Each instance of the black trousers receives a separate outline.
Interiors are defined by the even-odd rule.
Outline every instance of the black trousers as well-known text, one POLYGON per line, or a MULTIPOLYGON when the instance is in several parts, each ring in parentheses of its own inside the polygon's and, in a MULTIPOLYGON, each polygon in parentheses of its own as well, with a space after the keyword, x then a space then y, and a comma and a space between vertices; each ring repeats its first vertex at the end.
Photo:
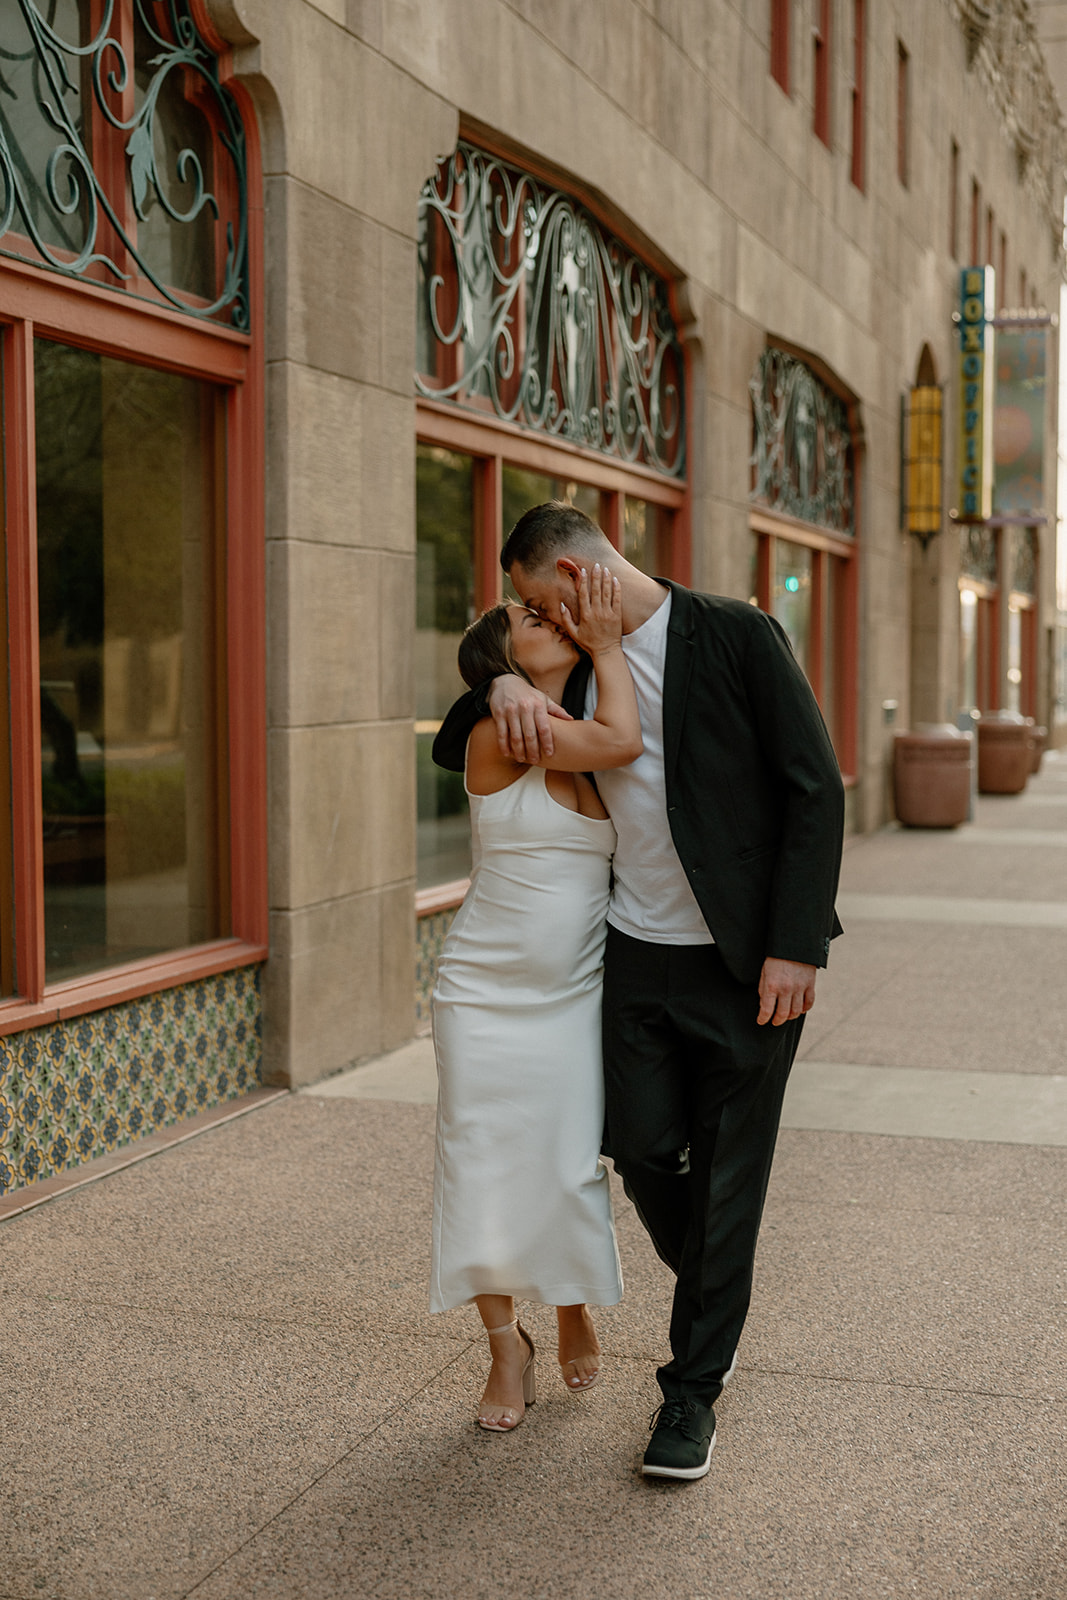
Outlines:
POLYGON ((754 1255, 787 1079, 800 1040, 803 1018, 779 1027, 757 1025, 758 991, 731 978, 715 946, 663 946, 636 940, 609 926, 606 951, 603 1014, 606 1093, 606 1147, 661 1258, 677 1275, 670 1328, 671 1360, 656 1373, 665 1399, 690 1395, 710 1405, 717 1399, 740 1336, 750 1303, 754 1255))

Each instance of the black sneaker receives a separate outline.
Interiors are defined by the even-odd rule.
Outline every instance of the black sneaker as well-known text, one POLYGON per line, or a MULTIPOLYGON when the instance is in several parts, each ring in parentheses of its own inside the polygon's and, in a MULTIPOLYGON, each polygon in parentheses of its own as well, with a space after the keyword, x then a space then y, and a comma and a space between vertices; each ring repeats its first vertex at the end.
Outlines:
POLYGON ((695 1481, 708 1473, 716 1436, 714 1410, 690 1397, 665 1400, 649 1421, 652 1438, 643 1458, 642 1475, 695 1481))

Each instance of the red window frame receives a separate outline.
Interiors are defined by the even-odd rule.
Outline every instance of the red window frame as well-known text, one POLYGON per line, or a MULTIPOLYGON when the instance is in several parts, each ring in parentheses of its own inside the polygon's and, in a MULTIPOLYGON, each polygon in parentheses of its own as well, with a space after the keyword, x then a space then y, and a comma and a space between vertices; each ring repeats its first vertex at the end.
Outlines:
POLYGON ((203 39, 219 57, 220 75, 239 107, 246 133, 251 332, 247 335, 85 280, 73 280, 19 259, 0 260, 0 338, 3 348, 5 522, 11 785, 11 850, 17 994, 0 1000, 0 1035, 72 1016, 263 960, 268 954, 265 637, 265 393, 262 327, 263 285, 262 159, 255 113, 249 93, 232 76, 232 52, 211 23, 202 0, 192 0, 193 17, 203 39), (226 683, 229 821, 229 936, 54 984, 45 982, 36 520, 33 343, 35 335, 209 382, 225 390, 226 442, 226 683))
POLYGON ((790 94, 791 0, 770 0, 770 70, 772 76, 786 95, 790 94))
POLYGON ((909 149, 910 85, 909 81, 910 63, 909 51, 898 37, 897 45, 897 174, 899 182, 907 189, 909 182, 909 149))
POLYGON ((851 96, 851 139, 850 178, 853 185, 861 192, 865 192, 865 69, 866 65, 865 34, 865 0, 853 0, 853 70, 851 96))

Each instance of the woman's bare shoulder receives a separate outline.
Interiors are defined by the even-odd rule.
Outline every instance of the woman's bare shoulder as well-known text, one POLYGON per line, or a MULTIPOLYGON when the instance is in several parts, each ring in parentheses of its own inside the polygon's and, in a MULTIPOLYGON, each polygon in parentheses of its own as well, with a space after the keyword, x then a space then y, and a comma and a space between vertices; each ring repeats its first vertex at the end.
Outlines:
POLYGON ((486 795, 499 791, 513 783, 527 769, 524 765, 500 753, 495 726, 492 717, 484 717, 476 723, 469 736, 466 763, 466 782, 468 790, 473 794, 486 795))

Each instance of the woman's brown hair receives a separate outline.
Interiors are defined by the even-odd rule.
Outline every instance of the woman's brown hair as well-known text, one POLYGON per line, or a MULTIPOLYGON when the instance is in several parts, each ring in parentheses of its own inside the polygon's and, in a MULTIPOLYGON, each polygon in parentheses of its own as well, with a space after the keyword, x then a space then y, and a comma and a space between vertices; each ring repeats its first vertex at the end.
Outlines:
POLYGON ((486 611, 467 628, 460 642, 458 654, 458 665, 461 676, 470 688, 477 688, 493 678, 511 673, 530 681, 528 675, 514 661, 511 645, 511 627, 508 602, 501 602, 486 611))

